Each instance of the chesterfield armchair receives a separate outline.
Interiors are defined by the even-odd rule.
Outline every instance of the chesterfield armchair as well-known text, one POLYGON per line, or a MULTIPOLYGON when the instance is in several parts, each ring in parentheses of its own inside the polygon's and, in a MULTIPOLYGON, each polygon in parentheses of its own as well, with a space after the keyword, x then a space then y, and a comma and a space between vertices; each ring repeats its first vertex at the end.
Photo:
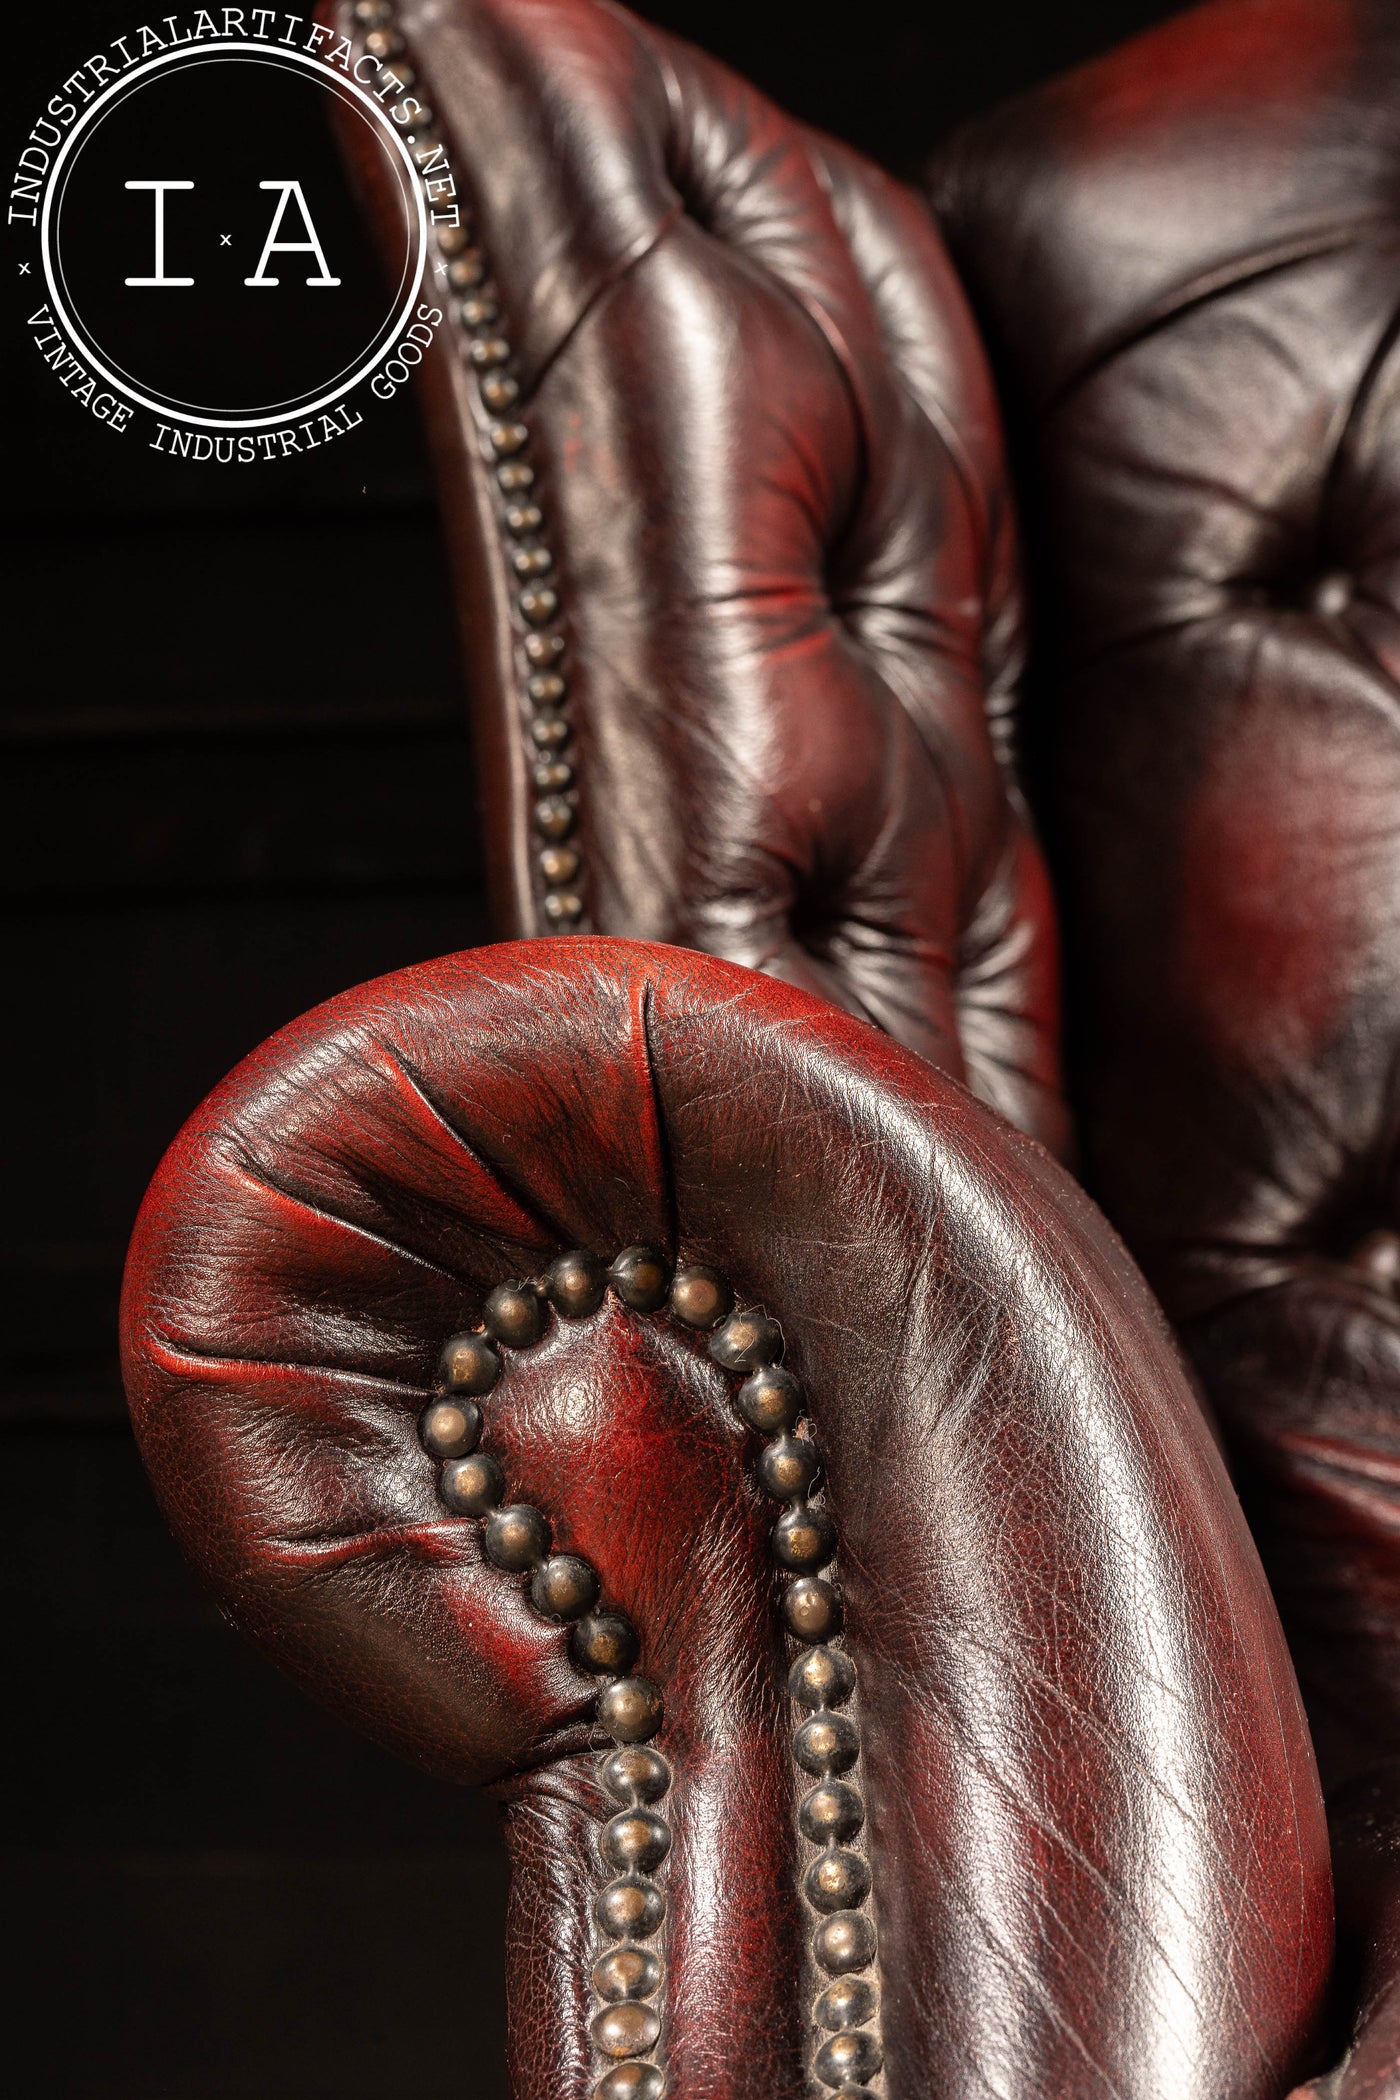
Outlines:
MULTIPOLYGON (((939 152, 920 195, 795 123, 703 55, 594 0, 360 0, 328 17, 393 71, 416 141, 448 147, 466 208, 439 230, 429 290, 446 315, 423 387, 460 600, 500 946, 383 978, 312 1013, 247 1059, 177 1138, 141 1213, 128 1269, 122 1340, 137 1434, 173 1525, 229 1613, 313 1694, 411 1759, 494 1793, 513 1862, 507 1970, 513 2089, 525 2100, 792 2100, 819 2093, 1278 2100, 1310 2078, 1327 2100, 1400 2093, 1396 1791, 1396 1209, 1392 1166, 1395 506, 1387 482, 1399 264, 1400 26, 1378 0, 1220 0, 967 131, 939 152), (1068 1099, 1061 1078, 1056 919, 1066 933, 1068 1099), (1027 655, 1004 409, 1032 611, 1027 655)), ((358 167, 371 219, 398 208, 358 167)))

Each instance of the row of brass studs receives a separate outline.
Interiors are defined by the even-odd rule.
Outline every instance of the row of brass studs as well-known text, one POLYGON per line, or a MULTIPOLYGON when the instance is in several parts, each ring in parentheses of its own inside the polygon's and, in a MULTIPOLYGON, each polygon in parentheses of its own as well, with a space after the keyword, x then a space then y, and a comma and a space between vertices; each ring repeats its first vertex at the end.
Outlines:
POLYGON ((528 1505, 507 1504, 500 1465, 478 1447, 483 1423, 477 1402, 501 1375, 500 1346, 521 1350, 542 1339, 550 1305, 564 1318, 581 1320, 597 1310, 609 1285, 623 1305, 640 1315, 669 1310, 684 1326, 710 1335, 709 1354, 723 1369, 743 1377, 735 1402, 746 1423, 766 1439, 756 1467, 763 1489, 784 1507, 770 1538, 774 1557, 789 1579, 780 1605, 786 1629, 800 1645, 789 1674, 789 1692, 806 1713, 793 1739, 796 1764, 818 1782, 799 1804, 799 1828, 816 1852, 803 1876, 803 1894, 814 1915, 811 1953, 830 1980, 816 2002, 814 2072, 842 2100, 859 2093, 881 2070, 877 1993, 868 1973, 876 1952, 868 1861, 854 1845, 864 1823, 864 1801, 847 1776, 859 1760, 859 1731, 849 1711, 857 1680, 850 1656, 830 1643, 840 1635, 842 1605, 830 1574, 836 1543, 831 1519, 809 1499, 820 1482, 820 1455, 804 1423, 801 1381, 782 1364, 782 1329, 763 1312, 735 1311, 729 1284, 714 1270, 698 1265, 670 1275, 663 1257, 646 1247, 630 1247, 608 1267, 586 1250, 560 1256, 541 1280, 503 1284, 487 1299, 483 1329, 454 1336, 442 1352, 440 1394, 421 1418, 421 1441, 442 1463, 440 1495, 454 1513, 483 1519, 485 1556, 503 1570, 529 1574, 533 1607, 556 1623, 572 1622, 571 1655, 580 1668, 610 1679, 598 1699, 598 1720, 619 1746, 604 1757, 599 1779, 620 1808, 599 1837, 603 1864, 616 1873, 594 1903, 598 1926, 614 1945, 596 1962, 591 1979, 601 2004, 590 2029, 601 2054, 616 2061, 595 2088, 594 2100, 661 2100, 665 2075, 650 2058, 660 2036, 660 2020, 651 2003, 663 1980, 662 1963, 647 1945, 665 1920, 665 1896, 651 1878, 670 1850, 670 1828, 656 1808, 672 1784, 667 1760, 645 1745, 662 1724, 663 1695, 651 1681, 631 1675, 641 1643, 625 1615, 600 1608, 597 1574, 578 1556, 552 1553, 549 1520, 528 1505))
MULTIPOLYGON (((497 521, 506 563, 515 581, 529 716, 526 733, 534 800, 535 864, 543 888, 542 912, 552 931, 577 929, 583 917, 582 860, 575 838, 578 803, 566 680, 561 665, 566 643, 558 629, 559 595, 551 579, 554 563, 535 486, 535 469, 526 456, 530 431, 512 412, 520 391, 499 300, 484 254, 465 224, 438 227, 436 236, 461 356, 473 374, 486 416, 486 438, 497 483, 497 521)), ((384 61, 380 71, 393 77, 404 93, 419 91, 389 0, 356 0, 353 15, 367 51, 384 61)), ((420 164, 432 159, 442 142, 431 112, 423 107, 413 119, 412 154, 420 164)))

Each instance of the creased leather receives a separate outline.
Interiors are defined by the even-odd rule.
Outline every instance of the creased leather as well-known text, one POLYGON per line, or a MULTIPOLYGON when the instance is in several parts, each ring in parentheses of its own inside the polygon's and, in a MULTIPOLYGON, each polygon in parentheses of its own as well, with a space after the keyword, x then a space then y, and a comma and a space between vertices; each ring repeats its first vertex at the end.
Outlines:
MULTIPOLYGON (((704 54, 594 0, 405 0, 397 12, 495 275, 519 374, 564 610, 590 920, 599 931, 690 945, 764 970, 863 1014, 949 1070, 1057 1150, 1068 1144, 1057 1080, 1057 961, 1052 907, 1039 854, 994 756, 1023 654, 1013 526, 995 401, 961 292, 923 202, 844 146, 802 128, 704 54)), ((444 330, 424 372, 430 426, 458 579, 498 923, 504 932, 539 932, 541 896, 530 858, 531 804, 511 607, 470 388, 444 330)))
MULTIPOLYGON (((711 1260, 781 1320, 823 1450, 858 1685, 882 1965, 888 2100, 979 2095, 1271 2100, 1308 2065, 1330 1952, 1329 1860, 1311 1747, 1276 1616, 1237 1504, 1158 1311, 1098 1212, 1049 1157, 927 1063, 823 1001, 700 954, 588 939, 505 946, 407 970, 342 996, 274 1037, 211 1096, 170 1149, 137 1223, 123 1303, 124 1362, 140 1444, 172 1524, 231 1615, 320 1700, 431 1770, 498 1790, 513 1858, 510 1987, 514 2091, 527 2100, 576 2100, 585 2087, 584 1967, 598 1797, 584 1681, 512 1578, 483 1563, 473 1524, 445 1517, 414 1429, 444 1336, 479 1316, 486 1291, 567 1248, 657 1240, 673 1258, 711 1260)), ((512 1493, 537 1503, 635 1619, 668 1708, 659 1742, 675 1768, 665 2051, 677 2100, 799 2100, 805 2084, 790 1732, 762 1502, 749 1474, 750 1445, 702 1341, 610 1301, 516 1357, 484 1406, 512 1493)))
MULTIPOLYGON (((1024 740, 1036 753, 1036 792, 1052 832, 1070 968, 1071 1060, 1087 1176, 1177 1323, 1222 1421, 1292 1644, 1329 1790, 1378 1772, 1391 1787, 1400 1753, 1400 1299, 1375 1233, 1400 1228, 1400 14, 1383 0, 1237 0, 1202 7, 968 130, 940 159, 930 184, 988 339, 1013 432, 1041 638, 1024 740)), ((1352 2100, 1374 2085, 1379 2041, 1329 2089, 1352 2100)), ((1400 2048, 1383 2090, 1400 2094, 1400 2048)))

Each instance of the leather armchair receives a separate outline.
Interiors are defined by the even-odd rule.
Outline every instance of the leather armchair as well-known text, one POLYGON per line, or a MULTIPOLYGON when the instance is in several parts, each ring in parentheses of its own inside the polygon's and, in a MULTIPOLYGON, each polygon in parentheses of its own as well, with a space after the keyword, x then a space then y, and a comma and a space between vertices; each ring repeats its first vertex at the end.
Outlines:
MULTIPOLYGON (((318 1698, 435 1772, 490 1788, 502 1806, 512 1865, 508 1982, 513 2090, 529 2100, 794 2100, 813 2093, 1276 2095, 1312 2045, 1330 1950, 1330 1893, 1322 1805, 1294 1678, 1252 1544, 1161 1317, 1101 1217, 1060 1168, 937 1070, 823 1001, 698 954, 594 940, 504 946, 386 977, 308 1015, 245 1062, 186 1127, 146 1199, 129 1264, 123 1342, 137 1433, 171 1519, 225 1609, 318 1698)), ((425 1988, 457 1989, 450 1950, 425 1988)))
POLYGON ((1383 596, 1287 565, 1343 491, 1383 579, 1388 126, 1380 10, 1219 5, 959 142, 931 186, 1011 404, 1039 623, 1025 692, 1010 504, 984 357, 932 219, 912 195, 686 48, 588 0, 372 0, 337 17, 397 69, 424 152, 445 140, 471 206, 432 264, 448 323, 423 375, 458 576, 501 930, 645 935, 723 959, 586 939, 457 959, 365 988, 278 1037, 205 1106, 161 1170, 132 1251, 124 1342, 138 1430, 173 1521, 233 1614, 312 1690, 411 1755, 498 1792, 512 1846, 512 2075, 528 2100, 886 2092, 1277 2096, 1318 2065, 1331 1916, 1317 1777, 1271 1605, 1166 1330, 1110 1231, 1069 1179, 954 1082, 1061 1150, 1052 910, 1016 780, 1022 744, 1063 883, 1074 970, 1069 1032, 1091 1177, 1181 1329, 1238 1455, 1334 1776, 1361 1788, 1336 1842, 1349 1918, 1370 1937, 1372 2022, 1339 2092, 1390 2090, 1388 1849, 1387 1280, 1400 1266, 1385 1220, 1385 751, 1383 596), (652 1723, 659 1764, 608 1760, 652 1723), (1374 120, 1343 151, 1364 78, 1374 120))
MULTIPOLYGON (((1380 0, 1220 0, 972 127, 942 154, 929 185, 993 353, 1015 445, 1036 603, 1036 667, 1025 732, 1056 868, 1070 962, 1070 1057, 1087 1177, 1177 1326, 1220 1419, 1298 1665, 1327 1789, 1338 1807, 1341 1923, 1380 1953, 1373 1993, 1394 1973, 1395 1815, 1400 1802, 1400 1244, 1394 1157, 1400 777, 1396 444, 1400 444, 1400 15, 1380 0)), ((1392 2010, 1361 2052, 1341 2092, 1400 2092, 1400 2021, 1392 2010)))

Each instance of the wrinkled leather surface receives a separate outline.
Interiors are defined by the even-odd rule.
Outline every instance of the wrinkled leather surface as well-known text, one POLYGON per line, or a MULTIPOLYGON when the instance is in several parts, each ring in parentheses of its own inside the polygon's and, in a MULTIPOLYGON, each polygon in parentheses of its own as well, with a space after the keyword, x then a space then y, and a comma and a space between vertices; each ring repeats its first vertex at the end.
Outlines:
MULTIPOLYGON (((407 970, 343 996, 275 1036, 209 1098, 173 1146, 143 1207, 129 1262, 123 1322, 126 1375, 141 1444, 172 1524, 230 1614, 320 1700, 432 1770, 494 1788, 504 1805, 514 1867, 510 1990, 515 2090, 526 2100, 577 2100, 583 2088, 589 1837, 599 1815, 583 1681, 512 1578, 483 1563, 472 1523, 445 1518, 414 1429, 444 1336, 478 1317, 488 1288, 576 1243, 607 1251, 641 1238, 718 1266, 781 1320, 823 1446, 856 1661, 882 1957, 888 2100, 957 2095, 1274 2097, 1305 2064, 1330 1953, 1329 1867, 1312 1751, 1274 1611, 1241 1515, 1156 1307, 1097 1212, 1063 1171, 935 1069, 829 1004, 697 954, 588 940, 510 945, 407 970)), ((486 1409, 512 1492, 537 1502, 636 1620, 668 1708, 660 1743, 675 1764, 667 2052, 677 2100, 796 2100, 804 2091, 788 1729, 761 1509, 735 1414, 701 1341, 608 1304, 513 1361, 486 1409)))
MULTIPOLYGON (((939 1063, 1057 1150, 1067 1134, 1056 1086, 1056 939, 1042 865, 996 763, 988 716, 1004 721, 1021 663, 1020 609, 997 409, 961 292, 924 205, 868 162, 787 119, 748 85, 702 54, 595 0, 403 0, 397 15, 491 264, 515 361, 564 612, 590 922, 599 931, 696 946, 825 994, 939 1063)), ((498 924, 507 933, 540 932, 517 622, 497 530, 476 389, 447 328, 422 375, 461 599, 498 924)))
MULTIPOLYGON (((1229 0, 1197 10, 970 130, 934 171, 933 189, 998 365, 1020 460, 1042 648, 1026 731, 1056 845, 1072 973, 1073 1061, 1089 1178, 1185 1337, 1224 1424, 1297 1661, 1329 1785, 1400 1756, 1400 1277, 1396 1062, 1400 1031, 1400 348, 1400 12, 1386 0, 1229 0)), ((1400 2050, 1392 2050, 1389 2092, 1400 2092, 1400 2050)), ((1338 2091, 1379 2091, 1356 2072, 1338 2091)))

